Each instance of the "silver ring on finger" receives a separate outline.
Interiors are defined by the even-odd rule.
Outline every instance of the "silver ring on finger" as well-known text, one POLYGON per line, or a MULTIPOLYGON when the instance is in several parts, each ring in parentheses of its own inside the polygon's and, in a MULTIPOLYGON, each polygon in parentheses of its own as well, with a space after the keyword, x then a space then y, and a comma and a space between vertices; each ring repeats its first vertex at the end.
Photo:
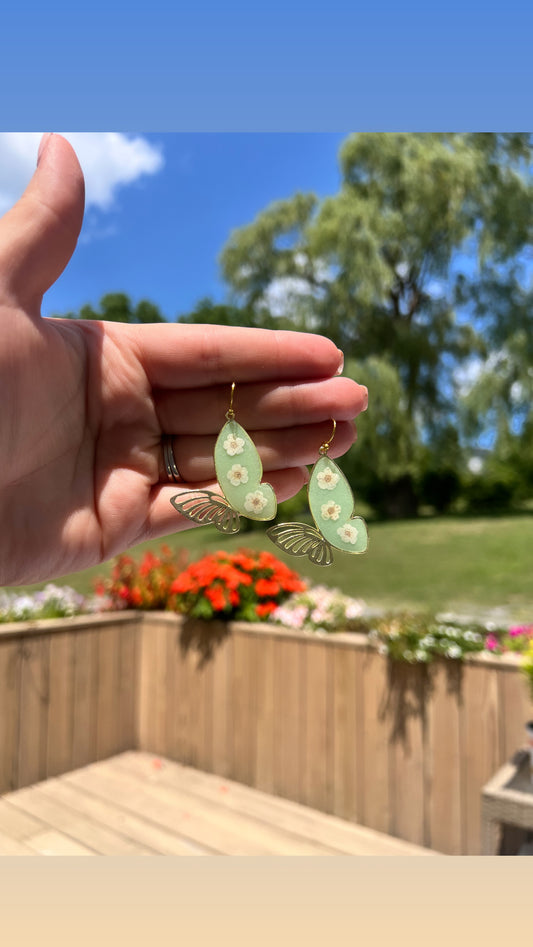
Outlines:
POLYGON ((163 435, 161 440, 163 451, 164 468, 168 482, 175 483, 184 482, 184 479, 181 475, 177 466, 173 449, 173 439, 172 435, 163 435))

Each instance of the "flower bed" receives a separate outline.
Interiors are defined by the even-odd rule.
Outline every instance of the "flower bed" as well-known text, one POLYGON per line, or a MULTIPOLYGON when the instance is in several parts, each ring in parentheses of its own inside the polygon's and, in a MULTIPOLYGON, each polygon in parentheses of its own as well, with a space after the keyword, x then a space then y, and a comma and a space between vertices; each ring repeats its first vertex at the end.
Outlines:
POLYGON ((171 611, 207 621, 267 621, 304 633, 327 634, 350 631, 364 634, 381 655, 409 664, 429 664, 436 658, 461 662, 467 655, 487 653, 497 657, 509 653, 523 655, 522 669, 533 695, 533 624, 502 627, 452 614, 427 614, 406 610, 387 613, 370 612, 364 602, 322 585, 311 585, 268 551, 241 550, 234 554, 218 551, 187 565, 187 553, 175 554, 164 545, 158 556, 148 551, 138 563, 129 555, 119 556, 112 565, 110 576, 97 580, 94 596, 85 599, 72 589, 51 585, 32 595, 0 593, 0 622, 32 620, 127 609, 146 611, 171 611))
POLYGON ((68 617, 100 610, 101 600, 94 598, 88 599, 78 593, 70 587, 59 587, 49 583, 43 590, 32 594, 0 591, 0 622, 4 623, 11 622, 68 617))

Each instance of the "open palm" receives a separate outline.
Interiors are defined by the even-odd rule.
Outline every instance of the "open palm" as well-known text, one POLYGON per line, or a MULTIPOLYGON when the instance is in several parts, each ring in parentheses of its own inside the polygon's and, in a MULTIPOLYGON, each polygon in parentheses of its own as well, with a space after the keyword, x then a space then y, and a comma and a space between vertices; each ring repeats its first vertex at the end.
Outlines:
POLYGON ((70 145, 57 134, 47 140, 36 173, 21 200, 0 221, 0 374, 4 398, 0 421, 0 507, 3 527, 0 542, 0 585, 43 580, 96 564, 140 541, 190 527, 191 522, 178 516, 168 501, 178 488, 165 482, 161 448, 161 433, 174 434, 174 452, 186 489, 214 484, 213 446, 227 407, 231 382, 236 381, 235 407, 238 419, 256 442, 269 480, 280 501, 294 494, 307 478, 304 465, 314 462, 319 444, 329 435, 332 415, 339 421, 333 454, 343 453, 355 438, 352 420, 366 405, 366 390, 348 379, 336 377, 341 354, 330 341, 318 336, 230 327, 170 325, 139 326, 40 318, 42 295, 60 275, 74 251, 83 216, 83 175, 70 145))

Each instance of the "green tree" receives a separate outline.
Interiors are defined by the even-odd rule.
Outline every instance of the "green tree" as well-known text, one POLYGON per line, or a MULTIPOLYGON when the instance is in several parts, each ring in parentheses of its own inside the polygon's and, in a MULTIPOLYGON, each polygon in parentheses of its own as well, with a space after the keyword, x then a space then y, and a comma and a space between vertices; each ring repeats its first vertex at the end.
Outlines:
POLYGON ((207 297, 201 299, 190 313, 180 315, 178 321, 188 324, 202 324, 259 327, 273 329, 305 329, 305 325, 297 320, 293 314, 276 316, 265 309, 257 309, 250 305, 241 307, 228 303, 218 304, 207 297))
POLYGON ((486 351, 477 363, 470 384, 466 384, 462 402, 462 420, 467 437, 492 437, 495 470, 491 471, 491 479, 514 486, 511 492, 519 499, 533 496, 533 333, 532 328, 533 292, 527 285, 527 275, 515 264, 503 275, 494 268, 488 268, 483 281, 467 288, 465 295, 472 305, 475 316, 485 324, 486 351))
POLYGON ((188 324, 207 324, 231 326, 254 326, 254 313, 252 309, 244 310, 230 304, 217 304, 208 297, 204 297, 198 302, 193 310, 189 313, 181 314, 177 321, 188 324))
MULTIPOLYGON (((222 272, 244 306, 272 318, 272 296, 286 288, 285 316, 299 315, 296 324, 323 332, 359 362, 370 357, 383 359, 396 370, 408 432, 404 436, 411 439, 409 468, 421 444, 438 452, 456 418, 458 392, 455 371, 474 356, 487 357, 488 309, 482 306, 496 294, 494 273, 517 289, 516 259, 528 249, 532 232, 533 189, 528 167, 532 156, 530 137, 523 134, 354 134, 344 142, 340 152, 341 183, 338 193, 321 201, 311 194, 297 194, 265 209, 252 223, 233 232, 221 255, 222 272)), ((502 308, 490 340, 509 336, 511 312, 502 308)), ((398 461, 396 444, 389 441, 387 463, 392 471, 398 461)), ((371 417, 375 409, 376 390, 371 389, 371 417)))
POLYGON ((415 514, 417 509, 416 479, 422 458, 422 448, 416 435, 415 427, 406 410, 405 394, 398 370, 387 359, 371 356, 364 361, 348 360, 345 365, 345 374, 363 384, 372 392, 372 409, 360 417, 357 425, 358 433, 356 445, 340 462, 357 496, 361 496, 382 516, 395 517, 415 514))
POLYGON ((107 321, 140 324, 167 322, 157 305, 147 300, 142 300, 134 306, 128 294, 123 293, 107 293, 100 300, 98 309, 94 309, 90 304, 83 305, 78 312, 68 312, 63 318, 107 321))

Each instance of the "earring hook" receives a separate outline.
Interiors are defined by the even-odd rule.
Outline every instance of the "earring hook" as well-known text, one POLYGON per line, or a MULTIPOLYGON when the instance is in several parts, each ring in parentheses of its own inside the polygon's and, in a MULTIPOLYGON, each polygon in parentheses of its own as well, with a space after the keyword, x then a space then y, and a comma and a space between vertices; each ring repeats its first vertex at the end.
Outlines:
POLYGON ((322 444, 319 449, 319 454, 323 456, 327 454, 335 435, 336 429, 336 423, 335 419, 331 419, 333 424, 333 429, 329 439, 322 444))
POLYGON ((231 420, 235 418, 235 413, 233 407, 234 394, 236 383, 232 381, 230 396, 230 402, 229 407, 225 415, 227 420, 231 420))

